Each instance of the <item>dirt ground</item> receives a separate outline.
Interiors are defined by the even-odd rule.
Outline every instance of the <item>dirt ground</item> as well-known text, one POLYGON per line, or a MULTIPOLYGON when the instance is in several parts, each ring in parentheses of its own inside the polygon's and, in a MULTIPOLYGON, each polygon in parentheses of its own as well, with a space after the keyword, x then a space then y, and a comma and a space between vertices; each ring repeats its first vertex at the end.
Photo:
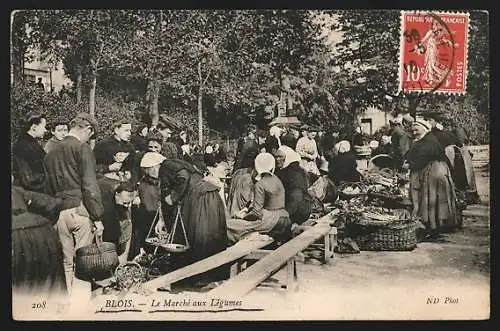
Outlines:
MULTIPOLYGON (((254 319, 343 319, 483 319, 489 317, 490 279, 489 244, 490 240, 489 217, 464 217, 462 229, 454 233, 446 234, 444 243, 419 243, 417 248, 410 252, 373 252, 363 251, 358 254, 336 254, 334 260, 329 265, 316 265, 298 263, 299 289, 291 294, 281 290, 260 287, 250 293, 246 298, 247 302, 264 308, 263 312, 241 313, 229 313, 231 318, 254 319)), ((489 210, 489 169, 477 169, 476 176, 478 190, 482 200, 481 205, 471 207, 475 210, 489 210)), ((283 270, 272 277, 283 281, 287 278, 283 270)), ((216 318, 224 318, 225 313, 216 318)))

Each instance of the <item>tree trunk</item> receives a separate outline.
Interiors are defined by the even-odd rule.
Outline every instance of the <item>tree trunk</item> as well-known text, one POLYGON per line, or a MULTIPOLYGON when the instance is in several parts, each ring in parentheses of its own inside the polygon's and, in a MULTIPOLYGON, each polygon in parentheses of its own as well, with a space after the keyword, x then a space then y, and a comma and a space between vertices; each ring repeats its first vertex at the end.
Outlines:
POLYGON ((14 85, 20 84, 24 79, 23 71, 24 63, 24 57, 26 50, 26 46, 23 40, 25 33, 24 17, 22 12, 18 12, 13 14, 12 23, 11 57, 13 80, 14 85))
POLYGON ((82 95, 82 68, 79 64, 76 68, 77 75, 76 80, 76 102, 78 105, 81 101, 82 95))
POLYGON ((408 98, 408 111, 410 115, 414 118, 416 118, 417 107, 420 101, 420 96, 413 96, 408 98))
POLYGON ((97 69, 94 64, 93 66, 92 64, 91 73, 91 81, 89 93, 89 112, 91 116, 95 117, 95 99, 97 80, 97 69))
POLYGON ((203 86, 200 84, 198 92, 197 106, 198 110, 198 138, 200 146, 202 146, 203 142, 203 106, 202 108, 203 102, 203 86))
POLYGON ((151 102, 149 112, 149 116, 151 120, 152 126, 156 127, 159 121, 159 109, 158 105, 159 101, 160 83, 158 80, 154 80, 152 86, 152 91, 151 102))
POLYGON ((198 69, 199 85, 197 102, 198 114, 198 137, 199 145, 202 146, 203 140, 203 87, 203 80, 201 68, 201 62, 198 62, 198 69))

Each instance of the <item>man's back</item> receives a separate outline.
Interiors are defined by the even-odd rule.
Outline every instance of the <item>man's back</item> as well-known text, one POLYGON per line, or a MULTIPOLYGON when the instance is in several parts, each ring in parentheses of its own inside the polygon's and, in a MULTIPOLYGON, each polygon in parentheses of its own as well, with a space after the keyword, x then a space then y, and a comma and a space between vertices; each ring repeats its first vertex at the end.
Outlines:
POLYGON ((66 136, 60 144, 45 157, 44 163, 47 175, 47 193, 59 197, 63 198, 63 209, 78 207, 82 201, 92 220, 99 219, 102 214, 102 206, 100 189, 97 183, 95 170, 96 164, 93 153, 89 145, 81 142, 76 138, 72 136, 66 136))

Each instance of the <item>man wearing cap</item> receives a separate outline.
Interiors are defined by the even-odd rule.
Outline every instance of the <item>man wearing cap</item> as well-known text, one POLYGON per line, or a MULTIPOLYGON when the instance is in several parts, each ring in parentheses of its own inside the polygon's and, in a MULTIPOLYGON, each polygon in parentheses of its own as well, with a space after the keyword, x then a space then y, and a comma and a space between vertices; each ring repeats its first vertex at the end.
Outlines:
POLYGON ((100 189, 97 182, 95 169, 96 165, 94 154, 88 143, 96 131, 97 123, 93 117, 85 113, 76 116, 70 123, 70 129, 68 135, 61 141, 60 145, 53 150, 45 157, 44 161, 47 177, 47 193, 63 199, 63 206, 57 223, 57 227, 63 250, 66 282, 70 294, 73 281, 73 259, 78 248, 91 244, 93 239, 93 230, 97 236, 102 236, 104 228, 102 222, 103 208, 100 189))
POLYGON ((403 117, 400 113, 397 117, 390 121, 391 131, 391 135, 390 139, 391 143, 391 152, 390 154, 393 160, 396 170, 402 170, 403 160, 404 162, 405 155, 410 148, 411 144, 411 140, 410 135, 405 129, 402 124, 403 122, 403 117))
POLYGON ((136 181, 137 177, 135 152, 135 148, 130 141, 132 132, 132 125, 130 121, 125 118, 114 123, 112 127, 113 131, 113 135, 106 138, 96 143, 94 150, 97 166, 97 170, 98 174, 119 182, 125 182, 129 180, 136 181))

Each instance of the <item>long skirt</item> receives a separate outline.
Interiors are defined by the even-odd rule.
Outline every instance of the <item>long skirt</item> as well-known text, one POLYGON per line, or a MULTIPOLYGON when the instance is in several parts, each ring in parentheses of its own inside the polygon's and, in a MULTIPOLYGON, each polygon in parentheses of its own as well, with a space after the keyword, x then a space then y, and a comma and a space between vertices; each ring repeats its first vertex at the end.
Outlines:
POLYGON ((47 224, 36 227, 14 230, 12 232, 12 282, 13 292, 20 294, 47 296, 48 297, 66 295, 67 291, 63 263, 63 258, 62 247, 57 232, 51 224, 47 222, 47 224))
POLYGON ((456 196, 451 174, 447 163, 443 161, 433 161, 421 170, 417 171, 412 171, 410 175, 410 192, 413 205, 413 213, 419 217, 428 230, 436 230, 441 232, 462 226, 462 221, 456 205, 456 196))
MULTIPOLYGON (((142 248, 148 253, 153 253, 155 246, 150 245, 145 242, 149 231, 157 211, 152 212, 145 209, 144 207, 140 206, 140 207, 132 209, 132 233, 130 247, 128 254, 128 259, 131 260, 139 254, 140 254, 140 248, 142 248)), ((152 229, 152 236, 156 235, 155 234, 154 229, 152 229)))
POLYGON ((263 209, 263 215, 262 219, 254 221, 250 221, 239 219, 232 219, 228 220, 227 229, 228 237, 231 243, 235 243, 249 234, 253 232, 257 232, 263 234, 267 234, 279 241, 284 241, 288 240, 291 233, 291 223, 289 215, 285 209, 273 210, 272 211, 263 209))
MULTIPOLYGON (((226 223, 226 213, 223 202, 219 193, 219 188, 211 183, 203 180, 191 186, 182 201, 181 214, 184 223, 188 241, 190 247, 187 252, 173 255, 173 263, 180 267, 193 263, 220 252, 226 249, 228 245, 226 223)), ((227 277, 228 269, 223 266, 212 271, 188 279, 186 283, 208 282, 223 279, 227 277)), ((184 238, 181 225, 179 222, 174 237, 174 243, 184 244, 184 238)))

